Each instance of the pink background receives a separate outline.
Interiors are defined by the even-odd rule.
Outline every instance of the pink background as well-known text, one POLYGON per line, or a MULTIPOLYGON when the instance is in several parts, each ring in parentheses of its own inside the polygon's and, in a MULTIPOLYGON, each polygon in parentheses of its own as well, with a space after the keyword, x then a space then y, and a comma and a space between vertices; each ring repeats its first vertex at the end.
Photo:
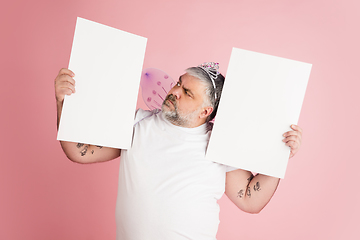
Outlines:
MULTIPOLYGON (((360 96, 359 66, 360 42, 359 29, 360 17, 359 13, 360 3, 356 0, 303 0, 247 1, 243 0, 203 1, 135 0, 129 1, 108 0, 24 1, 3 1, 0 12, 0 61, 1 75, 0 98, 0 239, 41 239, 115 239, 115 208, 119 159, 104 164, 82 165, 76 164, 66 159, 56 139, 56 111, 53 82, 60 68, 67 67, 69 59, 76 18, 79 16, 149 38, 144 67, 157 67, 167 72, 175 79, 186 67, 196 65, 204 61, 218 61, 222 72, 225 74, 232 47, 236 47, 311 63, 313 67, 299 123, 304 130, 302 149, 289 163, 287 172, 272 200, 260 214, 252 215, 241 212, 225 196, 220 200, 221 210, 221 221, 218 234, 218 240, 251 239, 359 239, 359 150, 360 96)), ((259 135, 259 145, 263 144, 259 135)), ((139 106, 145 106, 140 100, 139 106)))

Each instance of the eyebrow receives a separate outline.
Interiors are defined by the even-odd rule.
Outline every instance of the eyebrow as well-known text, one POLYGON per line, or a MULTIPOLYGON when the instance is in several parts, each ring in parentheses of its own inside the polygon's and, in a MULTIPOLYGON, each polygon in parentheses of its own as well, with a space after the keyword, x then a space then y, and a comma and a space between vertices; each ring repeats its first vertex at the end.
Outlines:
MULTIPOLYGON (((188 92, 193 96, 194 96, 193 92, 189 89, 188 89, 183 86, 182 87, 183 89, 188 92)), ((182 84, 181 76, 180 75, 179 80, 180 84, 182 84)))

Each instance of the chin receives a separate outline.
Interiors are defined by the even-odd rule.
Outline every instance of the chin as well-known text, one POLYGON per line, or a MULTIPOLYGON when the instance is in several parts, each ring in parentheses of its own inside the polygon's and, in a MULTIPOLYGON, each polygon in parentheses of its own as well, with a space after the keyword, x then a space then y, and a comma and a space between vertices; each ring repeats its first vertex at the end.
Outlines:
POLYGON ((161 111, 164 112, 166 112, 170 110, 169 106, 164 103, 163 103, 161 107, 161 111))

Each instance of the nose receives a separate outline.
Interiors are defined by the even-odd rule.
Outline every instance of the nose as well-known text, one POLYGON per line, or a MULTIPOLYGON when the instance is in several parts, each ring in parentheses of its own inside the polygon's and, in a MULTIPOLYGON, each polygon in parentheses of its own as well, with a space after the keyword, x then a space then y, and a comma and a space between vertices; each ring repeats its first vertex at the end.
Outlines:
POLYGON ((181 95, 181 89, 175 86, 175 88, 174 86, 170 92, 172 94, 177 98, 175 99, 180 99, 181 95))

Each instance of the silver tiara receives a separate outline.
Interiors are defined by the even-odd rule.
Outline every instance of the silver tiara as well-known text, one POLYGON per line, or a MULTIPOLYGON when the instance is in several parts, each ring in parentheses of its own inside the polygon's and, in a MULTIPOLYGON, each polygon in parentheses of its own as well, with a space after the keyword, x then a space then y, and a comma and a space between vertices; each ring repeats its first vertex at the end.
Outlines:
POLYGON ((219 70, 219 63, 211 62, 205 62, 205 63, 198 65, 198 67, 204 70, 209 76, 212 82, 214 88, 215 94, 215 99, 217 99, 216 90, 215 79, 217 79, 217 78, 220 73, 218 70, 219 70))

